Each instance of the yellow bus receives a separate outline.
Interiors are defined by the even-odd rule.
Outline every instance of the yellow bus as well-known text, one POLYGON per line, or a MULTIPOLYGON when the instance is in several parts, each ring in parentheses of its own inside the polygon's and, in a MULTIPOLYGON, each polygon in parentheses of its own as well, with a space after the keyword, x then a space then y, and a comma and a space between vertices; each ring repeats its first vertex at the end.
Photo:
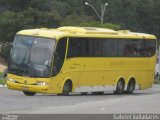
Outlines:
POLYGON ((23 30, 17 33, 14 40, 10 54, 9 65, 8 64, 7 85, 10 90, 11 89, 23 91, 25 95, 33 96, 37 93, 43 93, 67 95, 72 92, 90 92, 94 94, 99 94, 112 89, 114 93, 121 94, 126 91, 129 94, 133 93, 134 90, 137 89, 143 90, 152 87, 153 82, 156 58, 156 37, 153 35, 141 33, 137 33, 126 30, 121 30, 117 31, 109 29, 89 27, 75 27, 67 26, 54 29, 46 29, 48 28, 35 29, 23 30))

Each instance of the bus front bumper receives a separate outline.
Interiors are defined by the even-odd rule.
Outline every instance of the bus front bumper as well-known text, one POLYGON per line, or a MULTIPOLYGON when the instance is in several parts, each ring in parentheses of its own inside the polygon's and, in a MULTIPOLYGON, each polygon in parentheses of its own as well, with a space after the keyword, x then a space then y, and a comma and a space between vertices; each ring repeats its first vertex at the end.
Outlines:
POLYGON ((48 93, 48 85, 44 86, 34 85, 30 85, 17 83, 11 82, 7 80, 7 87, 10 89, 24 91, 34 92, 43 93, 48 93))

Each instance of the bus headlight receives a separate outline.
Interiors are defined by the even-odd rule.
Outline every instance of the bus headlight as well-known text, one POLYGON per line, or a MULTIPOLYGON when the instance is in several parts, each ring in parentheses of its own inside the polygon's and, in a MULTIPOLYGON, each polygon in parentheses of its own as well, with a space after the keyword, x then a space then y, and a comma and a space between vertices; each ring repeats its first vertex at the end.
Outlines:
POLYGON ((49 84, 46 82, 41 81, 37 81, 37 85, 41 86, 45 86, 49 84))
POLYGON ((7 80, 11 82, 15 82, 13 83, 17 82, 13 79, 8 77, 6 77, 6 81, 7 80))

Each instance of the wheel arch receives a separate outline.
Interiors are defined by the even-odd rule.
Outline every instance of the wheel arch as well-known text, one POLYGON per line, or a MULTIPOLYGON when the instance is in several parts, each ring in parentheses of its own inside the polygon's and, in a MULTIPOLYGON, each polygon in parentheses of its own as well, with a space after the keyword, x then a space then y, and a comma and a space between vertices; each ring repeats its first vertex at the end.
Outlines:
POLYGON ((136 81, 135 76, 130 76, 128 79, 126 84, 128 85, 128 84, 132 79, 136 84, 136 81))
POLYGON ((67 82, 69 82, 71 85, 71 92, 73 92, 74 85, 72 79, 70 78, 65 78, 62 84, 62 85, 61 89, 62 87, 61 92, 62 92, 64 84, 67 82))

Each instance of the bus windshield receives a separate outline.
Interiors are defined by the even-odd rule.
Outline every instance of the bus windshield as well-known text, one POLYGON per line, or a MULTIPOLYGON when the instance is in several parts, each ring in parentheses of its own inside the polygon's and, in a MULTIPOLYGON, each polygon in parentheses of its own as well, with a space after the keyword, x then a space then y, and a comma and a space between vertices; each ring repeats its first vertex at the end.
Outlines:
POLYGON ((49 77, 50 75, 51 66, 51 62, 55 44, 55 40, 54 40, 47 38, 35 37, 31 36, 27 36, 17 35, 15 38, 10 54, 10 58, 9 63, 8 72, 11 73, 18 75, 24 76, 37 77, 49 77))

